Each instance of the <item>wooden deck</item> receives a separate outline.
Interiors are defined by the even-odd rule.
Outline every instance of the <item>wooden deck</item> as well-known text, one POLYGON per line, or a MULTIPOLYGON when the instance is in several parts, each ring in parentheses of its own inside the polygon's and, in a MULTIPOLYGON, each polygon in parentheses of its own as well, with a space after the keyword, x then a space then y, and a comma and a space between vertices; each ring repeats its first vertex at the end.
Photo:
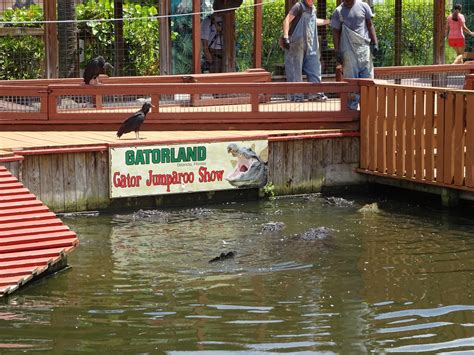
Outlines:
POLYGON ((224 131, 144 131, 140 133, 140 140, 136 140, 134 132, 124 135, 120 140, 116 135, 116 131, 34 131, 2 132, 0 140, 0 157, 6 157, 11 156, 14 151, 19 154, 25 150, 50 150, 68 148, 93 147, 95 146, 112 145, 157 144, 174 142, 209 141, 248 139, 253 138, 266 139, 270 136, 275 136, 301 134, 309 134, 319 132, 334 132, 340 130, 279 130, 265 131, 261 130, 247 131, 233 131, 228 130, 224 131))

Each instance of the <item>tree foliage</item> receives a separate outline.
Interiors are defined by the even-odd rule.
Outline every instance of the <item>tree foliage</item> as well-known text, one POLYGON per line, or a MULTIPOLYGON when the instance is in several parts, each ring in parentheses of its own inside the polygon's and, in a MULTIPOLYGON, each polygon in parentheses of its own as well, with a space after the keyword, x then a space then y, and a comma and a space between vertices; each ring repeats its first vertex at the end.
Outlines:
MULTIPOLYGON (((41 78, 43 74, 44 46, 43 38, 29 35, 24 36, 8 36, 0 37, 0 80, 20 79, 41 78)), ((32 5, 28 8, 16 9, 8 9, 4 11, 1 21, 10 22, 20 22, 17 24, 8 24, 7 27, 42 27, 33 21, 43 21, 43 16, 42 9, 37 5, 32 5)))
MULTIPOLYGON (((124 20, 123 24, 125 56, 125 71, 130 75, 146 75, 159 74, 159 28, 157 20, 151 17, 156 16, 158 12, 155 6, 132 3, 125 3, 123 7, 123 14, 124 20)), ((90 0, 85 3, 76 6, 76 12, 78 20, 90 20, 78 23, 81 34, 81 38, 85 38, 85 59, 83 66, 92 58, 100 54, 107 58, 110 62, 114 63, 114 21, 91 21, 103 19, 112 19, 114 14, 113 0, 90 0)))

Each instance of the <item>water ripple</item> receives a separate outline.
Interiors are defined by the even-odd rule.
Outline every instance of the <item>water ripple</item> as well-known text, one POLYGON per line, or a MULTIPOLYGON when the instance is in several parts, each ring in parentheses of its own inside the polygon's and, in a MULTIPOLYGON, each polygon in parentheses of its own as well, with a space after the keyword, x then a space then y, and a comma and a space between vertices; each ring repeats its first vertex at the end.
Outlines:
POLYGON ((417 316, 426 318, 429 317, 433 317, 447 314, 452 312, 463 311, 470 311, 474 310, 474 306, 466 305, 453 305, 449 306, 435 308, 425 309, 413 309, 398 311, 383 313, 374 318, 378 320, 410 316, 417 316))
POLYGON ((413 345, 402 346, 394 348, 386 348, 385 350, 392 353, 395 352, 400 353, 423 352, 431 352, 453 348, 467 347, 474 351, 474 336, 469 338, 465 338, 457 339, 452 341, 436 343, 413 345))

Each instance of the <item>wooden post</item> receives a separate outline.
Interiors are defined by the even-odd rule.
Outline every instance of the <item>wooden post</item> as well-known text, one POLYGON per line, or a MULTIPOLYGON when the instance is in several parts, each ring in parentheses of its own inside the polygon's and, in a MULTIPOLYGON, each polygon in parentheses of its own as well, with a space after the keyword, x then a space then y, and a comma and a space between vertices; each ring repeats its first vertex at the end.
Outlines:
POLYGON ((234 72, 235 70, 235 10, 230 11, 225 11, 221 13, 223 20, 223 25, 225 30, 223 31, 224 41, 224 72, 234 72))
POLYGON ((192 18, 192 32, 193 54, 193 73, 197 74, 201 73, 201 31, 200 8, 200 0, 193 0, 192 5, 192 9, 193 13, 192 18))
POLYGON ((395 40, 394 47, 395 51, 394 56, 394 61, 393 65, 397 66, 401 66, 402 65, 401 58, 401 52, 402 18, 402 0, 396 0, 395 3, 395 26, 394 30, 395 34, 395 40))
POLYGON ((262 26, 263 22, 262 18, 263 18, 262 0, 254 0, 254 32, 253 55, 253 68, 262 68, 262 37, 260 34, 264 33, 263 32, 262 26))
POLYGON ((433 16, 434 20, 433 46, 433 64, 444 64, 445 60, 445 42, 444 38, 445 28, 445 12, 446 0, 438 0, 434 2, 434 12, 433 16))
POLYGON ((123 0, 114 0, 114 19, 121 19, 114 22, 114 34, 115 40, 114 38, 115 46, 115 61, 114 65, 115 75, 122 76, 124 75, 123 69, 124 67, 124 49, 123 26, 123 0))
MULTIPOLYGON (((45 33, 44 38, 46 50, 46 78, 57 78, 59 70, 58 61, 59 60, 58 53, 58 45, 57 24, 54 22, 49 22, 45 24, 45 33)), ((45 21, 56 21, 57 17, 56 7, 56 0, 45 0, 44 5, 44 17, 45 21)))
MULTIPOLYGON (((159 31, 160 41, 159 45, 160 55, 160 75, 168 75, 172 74, 171 57, 171 46, 170 25, 170 21, 169 17, 160 17, 159 22, 159 31)), ((159 3, 159 16, 166 16, 170 14, 170 0, 161 0, 159 3)))

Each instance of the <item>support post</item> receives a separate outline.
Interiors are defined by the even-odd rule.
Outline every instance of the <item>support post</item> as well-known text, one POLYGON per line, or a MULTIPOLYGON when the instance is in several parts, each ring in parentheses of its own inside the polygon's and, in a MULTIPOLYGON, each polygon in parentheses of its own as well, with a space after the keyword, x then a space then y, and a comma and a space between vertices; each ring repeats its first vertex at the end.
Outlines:
POLYGON ((433 17, 434 21, 433 46, 433 64, 445 64, 445 42, 444 38, 445 28, 445 23, 446 19, 445 16, 445 12, 446 0, 438 0, 434 2, 434 12, 433 17))
POLYGON ((262 36, 258 34, 263 33, 263 19, 262 0, 254 0, 254 31, 253 63, 253 68, 262 68, 262 36))
POLYGON ((119 20, 115 21, 114 23, 115 61, 114 65, 115 75, 122 76, 124 75, 123 68, 124 70, 124 50, 123 27, 123 0, 114 0, 114 18, 119 20))
POLYGON ((159 3, 159 13, 160 17, 159 22, 159 31, 160 41, 159 45, 160 57, 160 75, 168 75, 172 74, 171 61, 171 43, 170 26, 170 22, 169 17, 162 17, 170 14, 170 0, 160 0, 159 3))
POLYGON ((201 73, 201 30, 200 7, 200 0, 193 0, 192 5, 192 9, 193 13, 192 18, 192 31, 193 53, 193 73, 197 74, 201 73))
MULTIPOLYGON (((56 22, 47 22, 45 25, 45 34, 46 60, 46 66, 45 70, 46 78, 58 78, 59 69, 58 42, 57 26, 56 22)), ((56 0, 45 0, 44 7, 44 17, 45 21, 57 21, 57 4, 56 0)))
POLYGON ((393 65, 397 66, 401 66, 402 65, 401 56, 401 49, 402 27, 402 0, 396 0, 395 3, 395 26, 394 30, 395 36, 394 51, 395 49, 394 57, 394 61, 393 65))

